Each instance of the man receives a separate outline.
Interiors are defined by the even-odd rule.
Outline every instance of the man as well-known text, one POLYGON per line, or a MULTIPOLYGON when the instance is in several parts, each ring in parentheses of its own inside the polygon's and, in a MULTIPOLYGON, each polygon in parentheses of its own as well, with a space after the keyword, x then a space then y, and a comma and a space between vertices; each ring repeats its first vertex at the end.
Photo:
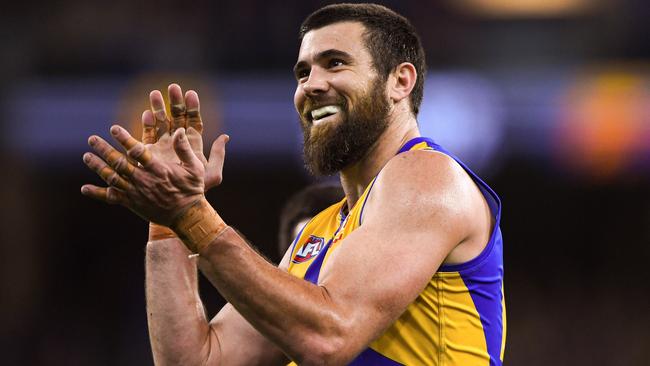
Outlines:
POLYGON ((151 94, 152 111, 143 113, 145 142, 158 142, 144 146, 117 125, 110 132, 125 149, 135 165, 96 135, 88 140, 99 156, 87 152, 83 160, 109 184, 108 189, 85 184, 81 193, 111 203, 119 203, 154 223, 147 249, 147 308, 154 360, 159 364, 263 365, 287 363, 288 359, 302 365, 322 364, 385 365, 501 365, 505 341, 505 309, 503 305, 502 241, 499 228, 500 202, 495 193, 468 169, 432 141, 419 136, 416 117, 421 99, 425 64, 420 40, 406 19, 379 5, 342 4, 324 7, 308 17, 301 27, 301 45, 295 69, 297 85, 294 101, 304 131, 306 164, 314 174, 339 174, 346 197, 318 215, 305 226, 277 268, 265 261, 231 228, 225 224, 203 195, 205 189, 219 184, 227 136, 216 139, 208 161, 202 155, 198 96, 192 91, 183 96, 177 84, 169 88, 173 121, 166 123, 159 91, 151 94), (228 303, 213 320, 206 321, 196 287, 196 273, 192 257, 228 303))

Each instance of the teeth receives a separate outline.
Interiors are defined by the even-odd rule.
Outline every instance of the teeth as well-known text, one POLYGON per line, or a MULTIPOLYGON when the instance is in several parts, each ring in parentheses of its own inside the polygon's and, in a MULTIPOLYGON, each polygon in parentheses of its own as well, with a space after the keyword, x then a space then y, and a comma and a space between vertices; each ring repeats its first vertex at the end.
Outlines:
POLYGON ((320 119, 321 118, 326 115, 333 114, 334 114, 340 111, 340 107, 335 105, 328 105, 311 111, 311 115, 314 120, 320 119))

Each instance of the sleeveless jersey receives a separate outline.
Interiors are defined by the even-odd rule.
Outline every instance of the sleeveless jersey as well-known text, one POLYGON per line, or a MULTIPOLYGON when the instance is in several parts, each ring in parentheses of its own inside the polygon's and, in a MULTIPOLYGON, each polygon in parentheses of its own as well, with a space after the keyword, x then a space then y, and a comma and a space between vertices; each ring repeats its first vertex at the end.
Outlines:
MULTIPOLYGON (((407 142, 398 153, 413 150, 429 150, 441 152, 449 156, 462 166, 480 189, 489 206, 495 222, 489 241, 483 251, 475 258, 465 263, 453 265, 442 265, 430 280, 426 287, 395 322, 352 361, 349 365, 389 365, 488 366, 501 365, 505 346, 506 322, 503 279, 502 235, 499 227, 501 210, 500 200, 494 191, 458 159, 428 138, 418 137, 407 142)), ((290 264, 288 270, 292 275, 317 284, 322 266, 342 242, 345 237, 362 224, 364 206, 375 181, 375 177, 354 206, 344 215, 345 199, 325 209, 304 226, 293 243, 290 264)))

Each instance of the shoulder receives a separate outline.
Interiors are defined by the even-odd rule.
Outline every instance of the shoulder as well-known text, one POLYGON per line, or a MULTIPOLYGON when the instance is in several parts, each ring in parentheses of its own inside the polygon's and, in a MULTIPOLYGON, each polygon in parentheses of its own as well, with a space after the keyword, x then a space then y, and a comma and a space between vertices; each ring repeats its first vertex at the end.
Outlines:
POLYGON ((401 153, 392 158, 381 171, 380 174, 387 181, 400 175, 407 174, 416 180, 429 180, 433 179, 436 181, 453 178, 464 171, 454 159, 443 153, 431 150, 415 150, 401 153))
POLYGON ((435 151, 417 150, 402 153, 392 158, 381 171, 367 199, 367 204, 364 216, 364 224, 368 221, 385 221, 400 222, 401 225, 424 225, 433 224, 433 221, 455 227, 461 240, 465 233, 464 228, 471 218, 477 189, 473 181, 461 166, 452 158, 445 154, 435 151))
POLYGON ((454 202, 456 206, 464 190, 474 188, 474 183, 465 171, 454 159, 447 155, 436 151, 418 150, 402 153, 392 158, 381 171, 373 188, 375 196, 379 195, 386 199, 397 195, 396 199, 415 198, 419 201, 424 203, 436 201, 439 205, 448 202, 454 202))

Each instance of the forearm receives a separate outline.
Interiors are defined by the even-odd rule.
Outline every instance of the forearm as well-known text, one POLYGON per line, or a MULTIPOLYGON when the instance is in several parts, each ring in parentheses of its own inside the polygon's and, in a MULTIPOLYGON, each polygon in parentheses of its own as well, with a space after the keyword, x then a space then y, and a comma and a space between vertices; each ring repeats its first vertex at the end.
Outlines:
POLYGON ((313 361, 322 361, 333 356, 344 347, 343 337, 347 331, 345 327, 347 323, 341 316, 341 312, 330 299, 325 289, 295 277, 267 262, 252 249, 232 228, 228 228, 200 252, 200 266, 203 272, 224 297, 231 303, 246 320, 268 339, 272 340, 281 349, 294 360, 304 364, 309 364, 313 361))
POLYGON ((146 290, 147 314, 150 339, 155 365, 204 365, 209 357, 215 358, 214 352, 218 352, 218 347, 211 347, 210 328, 198 293, 197 280, 196 260, 187 258, 190 253, 179 239, 162 239, 148 242, 146 249, 146 290))

